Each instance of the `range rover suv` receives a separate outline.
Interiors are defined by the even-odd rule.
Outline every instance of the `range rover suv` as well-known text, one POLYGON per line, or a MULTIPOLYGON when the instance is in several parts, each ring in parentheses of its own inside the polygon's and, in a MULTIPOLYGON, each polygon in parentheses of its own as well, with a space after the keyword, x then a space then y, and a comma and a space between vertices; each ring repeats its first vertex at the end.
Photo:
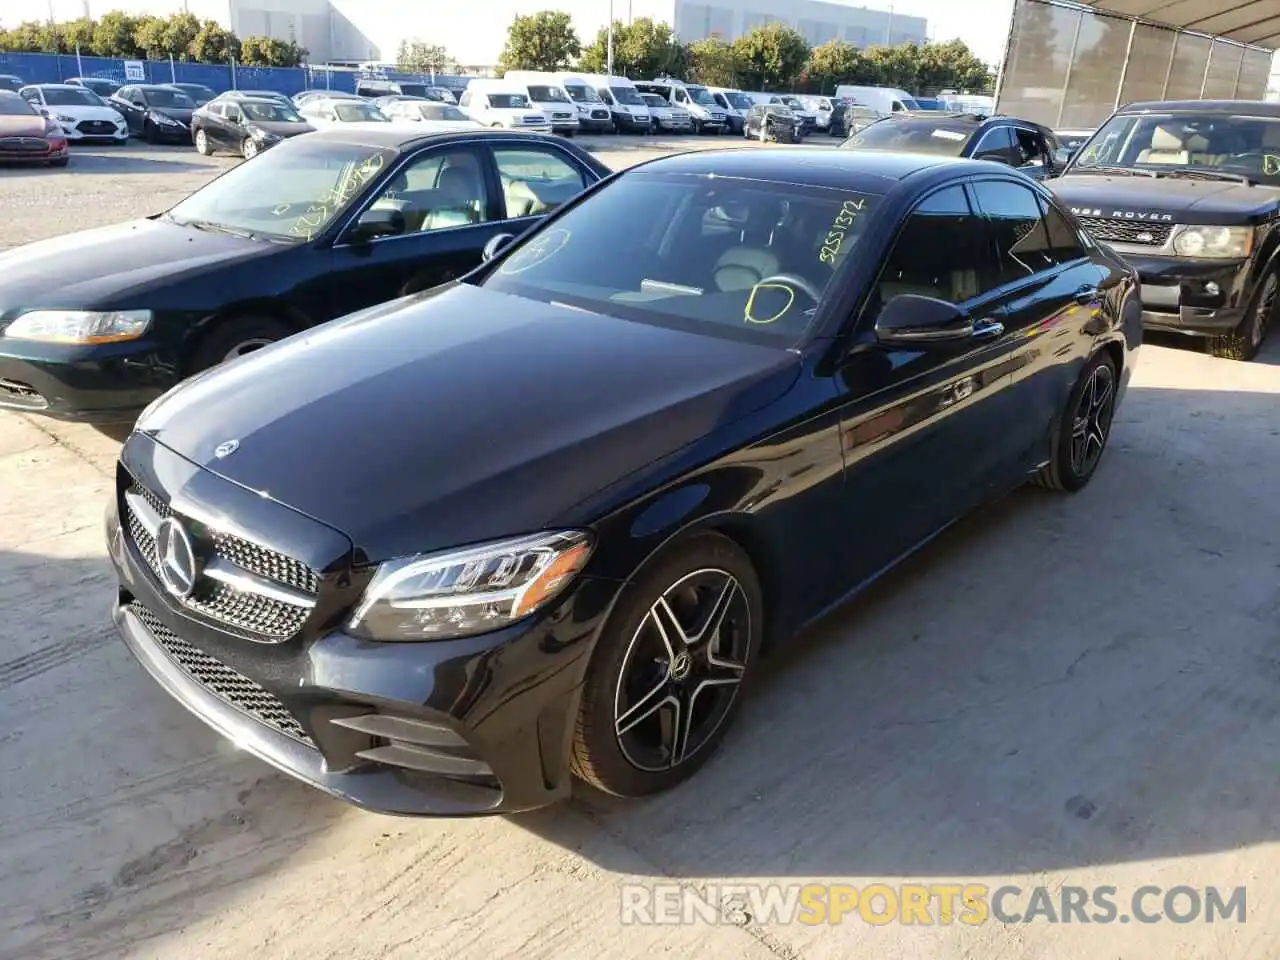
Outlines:
POLYGON ((1134 102, 1118 111, 1077 152, 1060 177, 1046 184, 1064 201, 1088 231, 1136 267, 1141 279, 1144 327, 1206 338, 1209 352, 1222 358, 1253 360, 1274 322, 1280 278, 1280 258, 1280 104, 1251 101, 1134 102))

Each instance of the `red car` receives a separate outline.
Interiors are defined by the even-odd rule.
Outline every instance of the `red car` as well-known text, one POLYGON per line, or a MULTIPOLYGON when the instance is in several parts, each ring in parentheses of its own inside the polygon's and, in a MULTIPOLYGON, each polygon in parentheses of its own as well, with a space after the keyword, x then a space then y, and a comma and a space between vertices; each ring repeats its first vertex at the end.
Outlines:
POLYGON ((15 93, 0 90, 0 163, 15 162, 46 163, 51 166, 60 167, 66 166, 69 159, 68 144, 57 125, 41 114, 30 104, 15 93))

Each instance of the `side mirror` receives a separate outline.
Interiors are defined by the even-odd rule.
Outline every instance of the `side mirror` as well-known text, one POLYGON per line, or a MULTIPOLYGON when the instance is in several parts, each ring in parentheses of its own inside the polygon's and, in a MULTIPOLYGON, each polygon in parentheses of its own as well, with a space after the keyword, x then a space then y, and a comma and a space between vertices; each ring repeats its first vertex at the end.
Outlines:
POLYGON ((912 294, 903 294, 892 298, 883 307, 876 321, 874 330, 877 341, 885 344, 923 348, 936 344, 946 344, 968 339, 974 335, 974 324, 968 315, 954 304, 943 300, 912 294))
POLYGON ((509 233, 500 233, 492 237, 484 246, 482 256, 483 261, 487 262, 491 260, 495 257, 514 239, 514 235, 509 233))
POLYGON ((407 226, 405 215, 400 210, 376 207, 365 211, 357 220, 351 231, 351 239, 355 242, 366 242, 381 237, 403 234, 407 226))

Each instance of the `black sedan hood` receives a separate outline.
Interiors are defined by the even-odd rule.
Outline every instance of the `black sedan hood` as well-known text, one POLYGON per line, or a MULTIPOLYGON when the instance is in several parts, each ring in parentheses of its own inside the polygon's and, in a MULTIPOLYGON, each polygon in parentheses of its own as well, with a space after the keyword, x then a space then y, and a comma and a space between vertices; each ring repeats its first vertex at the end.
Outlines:
POLYGON ((1243 225, 1264 221, 1280 210, 1280 190, 1271 187, 1247 185, 1233 182, 1166 176, 1155 177, 1118 175, 1078 174, 1046 181, 1046 185, 1078 216, 1153 222, 1191 223, 1213 225, 1243 225))
POLYGON ((598 490, 778 398, 796 379, 800 360, 790 351, 668 329, 456 285, 373 308, 310 331, 187 381, 145 414, 138 428, 184 457, 224 477, 345 532, 371 561, 536 531, 598 490), (218 459, 214 449, 234 439, 236 451, 218 459))
POLYGON ((70 308, 139 308, 151 305, 136 298, 156 290, 178 286, 194 272, 261 255, 278 245, 180 226, 161 219, 148 219, 69 234, 15 248, 0 255, 0 319, 9 311, 40 306, 70 308))

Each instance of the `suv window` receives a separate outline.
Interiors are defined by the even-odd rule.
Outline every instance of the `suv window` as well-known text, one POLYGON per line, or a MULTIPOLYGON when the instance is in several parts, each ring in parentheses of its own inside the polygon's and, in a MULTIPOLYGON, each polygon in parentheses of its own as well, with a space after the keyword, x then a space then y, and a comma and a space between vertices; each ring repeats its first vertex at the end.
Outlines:
POLYGON ((895 296, 914 294, 961 304, 977 298, 999 284, 999 270, 986 221, 972 210, 964 189, 958 184, 937 191, 920 202, 907 218, 879 277, 873 313, 895 296))
POLYGON ((1020 184, 1006 181, 980 181, 973 184, 978 204, 992 225, 996 247, 1000 256, 1000 284, 1018 281, 1055 266, 1060 262, 1052 253, 1048 231, 1038 196, 1030 189, 1020 184))
POLYGON ((1021 166, 1019 149, 1012 128, 1007 125, 1001 125, 985 131, 976 144, 972 157, 1004 163, 1011 166, 1021 166))

